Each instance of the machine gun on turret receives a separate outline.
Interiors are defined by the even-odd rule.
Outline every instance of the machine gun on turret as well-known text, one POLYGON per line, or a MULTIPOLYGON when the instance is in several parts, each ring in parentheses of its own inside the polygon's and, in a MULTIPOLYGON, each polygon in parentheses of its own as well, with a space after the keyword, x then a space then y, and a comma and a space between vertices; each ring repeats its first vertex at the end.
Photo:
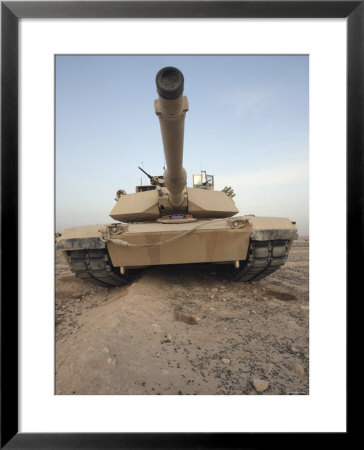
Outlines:
POLYGON ((163 187, 165 186, 165 184, 163 176, 153 176, 149 174, 143 169, 139 166, 137 167, 150 179, 151 185, 157 186, 156 185, 163 187))

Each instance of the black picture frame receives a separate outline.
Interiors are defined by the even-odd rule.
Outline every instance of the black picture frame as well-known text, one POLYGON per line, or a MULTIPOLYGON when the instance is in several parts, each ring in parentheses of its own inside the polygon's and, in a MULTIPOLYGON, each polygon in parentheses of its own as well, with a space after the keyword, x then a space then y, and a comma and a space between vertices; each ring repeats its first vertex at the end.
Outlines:
MULTIPOLYGON (((358 288, 358 283, 363 273, 363 263, 357 254, 363 250, 363 201, 364 97, 364 1, 311 0, 301 1, 238 1, 231 1, 75 1, 1 1, 1 206, 1 437, 1 448, 18 449, 48 448, 57 449, 75 448, 90 449, 117 448, 124 449, 154 448, 158 449, 167 448, 179 449, 186 448, 236 448, 261 447, 262 439, 270 441, 277 434, 210 433, 18 433, 18 274, 18 146, 18 21, 22 18, 347 18, 347 224, 347 304, 358 288)), ((280 441, 282 445, 288 442, 289 434, 280 441)), ((347 432, 339 435, 348 436, 347 432)))

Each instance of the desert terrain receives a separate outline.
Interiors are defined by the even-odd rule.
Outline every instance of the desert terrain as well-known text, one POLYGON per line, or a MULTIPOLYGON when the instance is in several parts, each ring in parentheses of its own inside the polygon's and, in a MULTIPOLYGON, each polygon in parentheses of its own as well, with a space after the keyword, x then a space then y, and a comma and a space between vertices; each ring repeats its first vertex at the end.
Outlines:
POLYGON ((80 280, 73 275, 60 252, 56 252, 56 275, 55 316, 56 337, 55 350, 55 393, 59 395, 115 394, 166 395, 309 395, 309 239, 301 236, 293 245, 286 264, 270 276, 260 281, 247 283, 229 281, 217 265, 187 265, 142 269, 133 282, 126 286, 117 288, 105 288, 88 281, 80 280))

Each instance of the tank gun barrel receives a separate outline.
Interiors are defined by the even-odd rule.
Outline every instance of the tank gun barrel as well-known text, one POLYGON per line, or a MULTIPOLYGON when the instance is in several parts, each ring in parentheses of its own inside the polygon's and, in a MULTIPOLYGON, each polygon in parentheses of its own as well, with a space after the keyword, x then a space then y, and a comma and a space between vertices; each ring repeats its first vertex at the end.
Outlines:
POLYGON ((155 101, 155 111, 159 118, 164 150, 166 163, 167 167, 164 172, 165 184, 169 192, 169 202, 175 207, 182 205, 184 198, 184 189, 186 185, 187 176, 183 164, 184 123, 186 111, 188 111, 188 104, 187 97, 183 96, 184 82, 183 74, 177 69, 173 67, 165 67, 158 72, 156 78, 156 82, 158 97, 155 101))

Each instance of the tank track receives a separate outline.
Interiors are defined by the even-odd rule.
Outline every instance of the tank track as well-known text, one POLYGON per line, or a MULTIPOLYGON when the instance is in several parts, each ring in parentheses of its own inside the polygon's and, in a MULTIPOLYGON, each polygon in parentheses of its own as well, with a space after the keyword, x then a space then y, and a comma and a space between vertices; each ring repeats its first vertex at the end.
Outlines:
POLYGON ((130 280, 130 275, 127 273, 123 275, 119 273, 117 268, 113 268, 110 258, 106 249, 95 249, 91 250, 81 250, 67 251, 68 258, 72 272, 74 272, 79 279, 92 280, 105 287, 115 286, 121 286, 127 284, 130 280))
POLYGON ((267 241, 251 241, 249 246, 247 259, 245 261, 241 261, 241 267, 238 269, 235 268, 231 270, 229 274, 231 279, 235 281, 257 281, 268 276, 285 264, 290 246, 290 240, 269 240, 267 241))

